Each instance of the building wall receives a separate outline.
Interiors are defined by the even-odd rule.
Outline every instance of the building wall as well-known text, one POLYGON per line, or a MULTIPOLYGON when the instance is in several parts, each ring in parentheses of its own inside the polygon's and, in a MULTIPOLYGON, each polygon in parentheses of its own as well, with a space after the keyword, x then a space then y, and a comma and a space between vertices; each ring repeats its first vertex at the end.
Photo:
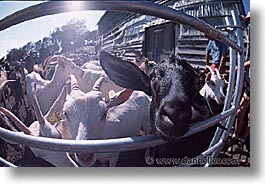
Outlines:
MULTIPOLYGON (((145 39, 144 37, 146 29, 153 26, 163 24, 170 21, 159 18, 146 15, 137 15, 130 13, 106 12, 102 19, 98 22, 99 28, 99 47, 104 50, 115 53, 118 55, 124 51, 124 50, 133 49, 144 52, 143 46, 148 44, 144 43, 145 39)), ((245 15, 244 9, 241 0, 178 0, 174 1, 167 1, 166 3, 169 7, 183 11, 188 14, 199 18, 214 26, 221 26, 229 24, 231 21, 231 10, 238 10, 238 11, 242 17, 245 15)), ((204 34, 188 26, 184 25, 176 24, 175 31, 175 50, 180 50, 178 48, 181 43, 181 39, 187 39, 187 36, 191 38, 190 45, 197 44, 195 39, 199 38, 203 41, 204 34), (192 38, 195 42, 192 43, 192 38)), ((189 52, 188 48, 186 51, 189 52)))

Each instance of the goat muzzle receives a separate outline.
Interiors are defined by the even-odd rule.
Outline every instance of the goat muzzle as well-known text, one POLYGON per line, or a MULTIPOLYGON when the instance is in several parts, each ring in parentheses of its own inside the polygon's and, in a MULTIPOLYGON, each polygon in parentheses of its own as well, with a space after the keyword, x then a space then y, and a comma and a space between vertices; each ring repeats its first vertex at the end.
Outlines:
POLYGON ((182 108, 178 108, 174 107, 175 108, 170 107, 170 105, 166 104, 161 107, 160 107, 156 113, 155 120, 155 124, 156 128, 161 135, 163 135, 162 138, 168 137, 171 140, 179 137, 184 135, 189 129, 189 125, 191 121, 191 110, 187 109, 183 107, 182 108))

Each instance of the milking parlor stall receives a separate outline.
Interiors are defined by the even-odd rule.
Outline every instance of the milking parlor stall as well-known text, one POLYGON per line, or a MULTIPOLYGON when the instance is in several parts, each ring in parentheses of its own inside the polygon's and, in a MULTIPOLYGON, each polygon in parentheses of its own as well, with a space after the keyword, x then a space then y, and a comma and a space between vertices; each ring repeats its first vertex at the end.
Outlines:
MULTIPOLYGON (((91 31, 87 26, 91 23, 79 16, 66 20, 65 24, 47 28, 47 35, 35 38, 19 46, 9 46, 7 41, 0 45, 0 51, 5 50, 1 56, 0 65, 0 167, 250 167, 250 114, 249 101, 242 103, 242 99, 249 100, 249 96, 244 96, 249 87, 248 73, 250 34, 249 26, 250 22, 249 1, 241 0, 156 0, 146 1, 55 1, 28 3, 0 17, 0 40, 19 36, 21 44, 26 34, 33 35, 43 29, 54 21, 68 18, 72 13, 97 14, 96 28, 91 31), (211 51, 210 65, 206 63, 206 50, 209 41, 225 45, 223 68, 213 67, 211 63, 215 56, 211 51), (33 30, 27 33, 25 26, 33 30), (20 31, 12 34, 13 28, 20 31)), ((0 2, 0 7, 13 7, 19 2, 0 2)))

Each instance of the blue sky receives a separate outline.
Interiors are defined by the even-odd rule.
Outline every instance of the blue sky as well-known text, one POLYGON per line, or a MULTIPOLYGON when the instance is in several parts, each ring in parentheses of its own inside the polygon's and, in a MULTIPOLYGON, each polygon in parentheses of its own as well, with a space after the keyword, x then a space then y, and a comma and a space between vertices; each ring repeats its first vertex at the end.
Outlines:
MULTIPOLYGON (((90 31, 97 29, 96 25, 101 16, 103 15, 104 11, 86 11, 82 12, 78 12, 66 13, 48 16, 43 17, 39 18, 16 25, 5 30, 0 32, 0 58, 8 53, 6 52, 14 48, 18 48, 24 45, 29 42, 35 42, 41 39, 46 36, 49 36, 50 31, 53 31, 56 27, 60 27, 66 24, 66 22, 74 18, 77 18, 86 20, 86 25, 90 31)), ((10 1, 0 1, 0 20, 8 15, 29 6, 36 4, 41 3, 41 1, 10 1)))

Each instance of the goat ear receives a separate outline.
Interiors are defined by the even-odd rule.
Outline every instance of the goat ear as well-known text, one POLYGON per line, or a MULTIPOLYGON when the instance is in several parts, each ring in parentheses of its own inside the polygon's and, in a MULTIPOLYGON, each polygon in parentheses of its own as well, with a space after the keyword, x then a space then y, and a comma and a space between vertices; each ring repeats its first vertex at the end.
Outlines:
POLYGON ((149 77, 134 64, 128 61, 125 61, 115 57, 110 54, 106 52, 102 51, 100 54, 100 63, 103 69, 110 79, 117 85, 125 88, 142 91, 151 96, 151 92, 150 81, 149 77))
POLYGON ((64 103, 66 100, 67 93, 66 86, 62 89, 62 90, 59 96, 55 101, 48 112, 45 116, 46 119, 52 124, 53 124, 60 120, 60 119, 59 115, 63 108, 64 103))
POLYGON ((40 108, 40 106, 37 99, 36 90, 36 83, 33 83, 32 86, 32 103, 34 111, 36 118, 37 119, 39 123, 44 125, 45 123, 45 117, 44 117, 42 112, 40 108))

